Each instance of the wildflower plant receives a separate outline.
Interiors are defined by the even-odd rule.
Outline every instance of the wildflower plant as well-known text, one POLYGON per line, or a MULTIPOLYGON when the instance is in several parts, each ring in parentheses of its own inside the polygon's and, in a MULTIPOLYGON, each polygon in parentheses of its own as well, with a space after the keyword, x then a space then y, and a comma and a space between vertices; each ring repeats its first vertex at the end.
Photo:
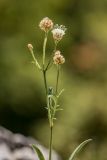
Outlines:
MULTIPOLYGON (((32 56, 33 60, 33 64, 42 72, 44 81, 44 87, 45 91, 46 103, 47 106, 45 107, 47 111, 48 118, 50 130, 49 151, 49 160, 52 160, 52 152, 53 136, 53 132, 54 122, 56 118, 56 112, 62 109, 58 103, 59 99, 59 98, 64 90, 65 89, 63 89, 59 91, 58 84, 59 86, 59 81, 60 69, 62 65, 63 64, 65 63, 65 59, 61 52, 58 48, 58 44, 63 38, 66 32, 66 27, 63 25, 57 25, 59 24, 54 25, 53 21, 47 17, 46 17, 42 19, 39 24, 40 29, 44 32, 43 50, 42 57, 42 64, 39 63, 34 53, 33 47, 32 44, 28 44, 28 48, 32 56), (56 65, 56 83, 55 81, 56 85, 55 88, 48 86, 47 79, 47 72, 51 67, 52 65, 56 65), (50 59, 47 64, 46 61, 46 47, 49 33, 51 33, 53 37, 54 43, 54 49, 51 55, 50 54, 50 59)), ((74 151, 71 155, 69 159, 69 160, 73 160, 78 152, 80 151, 82 147, 92 140, 93 139, 88 139, 81 143, 74 151)), ((45 160, 43 153, 40 150, 37 146, 33 145, 32 146, 33 148, 36 153, 37 153, 39 160, 45 160)))

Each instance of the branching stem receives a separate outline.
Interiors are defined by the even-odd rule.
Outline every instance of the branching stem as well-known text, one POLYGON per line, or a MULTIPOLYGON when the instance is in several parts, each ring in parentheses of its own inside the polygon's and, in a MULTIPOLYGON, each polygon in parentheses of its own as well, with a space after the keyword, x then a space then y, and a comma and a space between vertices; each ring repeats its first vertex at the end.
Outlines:
POLYGON ((47 34, 49 33, 45 32, 45 34, 43 46, 43 66, 42 70, 43 74, 44 82, 46 94, 47 97, 47 82, 46 75, 45 64, 46 50, 47 38, 47 34))

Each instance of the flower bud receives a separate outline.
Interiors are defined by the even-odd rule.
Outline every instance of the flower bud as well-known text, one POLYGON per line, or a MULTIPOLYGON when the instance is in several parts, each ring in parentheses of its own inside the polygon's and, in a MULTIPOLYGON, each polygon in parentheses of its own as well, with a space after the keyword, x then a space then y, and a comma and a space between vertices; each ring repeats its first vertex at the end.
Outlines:
POLYGON ((30 51, 33 50, 33 45, 32 44, 28 44, 27 46, 30 51))
POLYGON ((47 17, 46 17, 42 19, 39 24, 40 29, 46 32, 53 28, 53 24, 52 20, 47 17))
POLYGON ((59 27, 58 23, 57 25, 55 25, 53 30, 52 31, 53 37, 56 42, 57 40, 57 42, 61 40, 65 34, 66 29, 65 26, 61 25, 59 27))
POLYGON ((62 53, 58 50, 57 52, 56 50, 54 57, 53 58, 54 64, 63 64, 65 61, 65 57, 64 59, 63 55, 60 54, 62 53))

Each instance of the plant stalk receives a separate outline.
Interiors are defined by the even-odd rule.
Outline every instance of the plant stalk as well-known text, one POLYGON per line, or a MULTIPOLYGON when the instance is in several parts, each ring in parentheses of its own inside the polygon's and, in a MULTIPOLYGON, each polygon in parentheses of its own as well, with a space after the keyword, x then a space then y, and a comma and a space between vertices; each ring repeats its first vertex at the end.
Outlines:
POLYGON ((51 160, 52 156, 52 145, 53 133, 53 126, 51 126, 50 129, 50 138, 49 151, 49 160, 51 160))
POLYGON ((44 69, 43 72, 44 82, 46 95, 47 97, 47 82, 46 75, 46 71, 44 69))
POLYGON ((56 53, 57 44, 55 44, 54 49, 52 53, 51 57, 47 65, 45 70, 47 71, 50 65, 52 65, 52 60, 54 59, 52 59, 54 55, 55 51, 56 53))
POLYGON ((47 37, 47 32, 45 32, 45 34, 43 46, 43 63, 42 61, 43 65, 42 72, 43 72, 44 82, 46 95, 47 97, 47 83, 46 76, 45 63, 46 51, 47 37))
POLYGON ((59 77, 59 73, 60 67, 58 63, 57 68, 57 73, 56 86, 56 94, 57 96, 58 89, 59 77))
POLYGON ((34 61, 35 64, 38 68, 39 69, 41 70, 41 66, 39 64, 34 54, 33 49, 30 49, 30 52, 34 61))
POLYGON ((45 59, 46 49, 47 37, 47 33, 46 31, 45 36, 43 46, 43 71, 45 67, 45 59))

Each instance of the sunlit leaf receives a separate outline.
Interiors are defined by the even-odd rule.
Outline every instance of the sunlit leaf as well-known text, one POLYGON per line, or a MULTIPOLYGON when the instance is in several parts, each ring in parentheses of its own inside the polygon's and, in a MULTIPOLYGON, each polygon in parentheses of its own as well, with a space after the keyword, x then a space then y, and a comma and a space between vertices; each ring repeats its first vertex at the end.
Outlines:
POLYGON ((74 151, 71 155, 69 159, 69 160, 73 160, 77 154, 79 151, 80 153, 80 151, 85 145, 91 141, 93 140, 91 139, 87 139, 89 140, 86 140, 79 145, 74 151))

